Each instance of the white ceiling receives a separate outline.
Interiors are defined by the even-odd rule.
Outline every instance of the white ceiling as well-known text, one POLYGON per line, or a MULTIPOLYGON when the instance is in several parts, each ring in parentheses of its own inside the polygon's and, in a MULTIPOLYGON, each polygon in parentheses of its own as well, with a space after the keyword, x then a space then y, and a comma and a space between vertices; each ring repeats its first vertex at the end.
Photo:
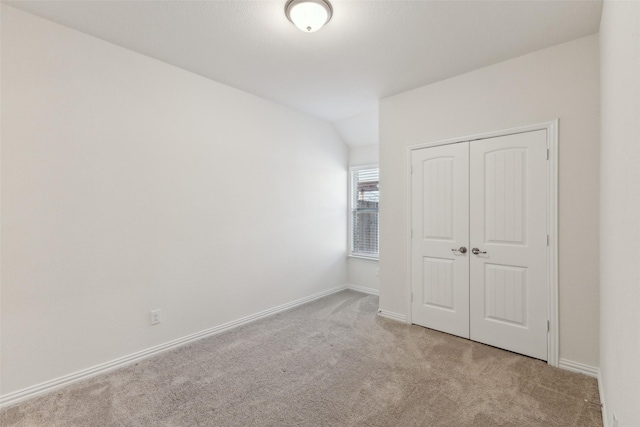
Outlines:
POLYGON ((377 104, 379 99, 547 47, 598 32, 602 0, 425 1, 333 0, 333 17, 326 27, 315 33, 303 33, 291 24, 284 15, 285 0, 182 1, 11 1, 7 4, 220 82, 331 121, 349 145, 377 144, 377 104))

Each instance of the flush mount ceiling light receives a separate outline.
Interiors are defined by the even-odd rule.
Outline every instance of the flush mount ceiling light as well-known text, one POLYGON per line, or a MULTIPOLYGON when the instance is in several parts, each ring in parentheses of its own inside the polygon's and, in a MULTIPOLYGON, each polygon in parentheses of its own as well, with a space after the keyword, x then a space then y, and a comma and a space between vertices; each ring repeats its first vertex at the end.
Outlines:
POLYGON ((304 32, 315 32, 324 26, 332 18, 332 8, 330 3, 325 0, 290 0, 286 3, 285 10, 286 17, 297 27, 304 32))

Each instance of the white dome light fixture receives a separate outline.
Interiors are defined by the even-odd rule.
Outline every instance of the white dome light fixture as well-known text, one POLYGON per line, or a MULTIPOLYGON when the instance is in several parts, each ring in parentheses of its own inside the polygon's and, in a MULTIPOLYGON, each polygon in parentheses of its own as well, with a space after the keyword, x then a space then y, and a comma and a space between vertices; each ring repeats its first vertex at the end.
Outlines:
POLYGON ((297 27, 302 31, 307 32, 315 32, 324 26, 332 18, 332 5, 326 0, 289 0, 285 6, 285 13, 287 18, 297 27))

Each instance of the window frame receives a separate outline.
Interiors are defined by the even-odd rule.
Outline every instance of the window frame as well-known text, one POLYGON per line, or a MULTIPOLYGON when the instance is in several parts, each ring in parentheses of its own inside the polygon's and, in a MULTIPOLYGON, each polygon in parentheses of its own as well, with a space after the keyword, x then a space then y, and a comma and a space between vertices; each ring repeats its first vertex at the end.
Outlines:
MULTIPOLYGON (((353 172, 356 172, 360 170, 373 169, 378 169, 378 186, 379 184, 379 175, 380 171, 379 164, 368 164, 349 167, 348 182, 348 238, 348 248, 347 257, 354 258, 372 260, 379 260, 379 225, 378 228, 378 253, 375 255, 362 254, 353 252, 353 208, 352 203, 354 199, 353 190, 354 186, 352 181, 353 177, 353 172)), ((379 206, 378 208, 378 225, 379 223, 379 206)))

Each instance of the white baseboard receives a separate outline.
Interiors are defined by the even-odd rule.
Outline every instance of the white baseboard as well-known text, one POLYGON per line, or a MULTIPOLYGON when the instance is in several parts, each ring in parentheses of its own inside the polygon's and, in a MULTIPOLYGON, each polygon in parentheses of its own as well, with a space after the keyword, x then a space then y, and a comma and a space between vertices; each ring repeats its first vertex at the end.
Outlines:
POLYGON ((350 284, 346 283, 348 284, 345 285, 347 290, 348 289, 367 294, 379 296, 379 290, 371 288, 358 285, 350 284))
POLYGON ((604 387, 602 377, 602 371, 598 369, 598 377, 597 375, 598 384, 601 406, 603 425, 603 427, 608 427, 608 420, 606 408, 607 408, 605 398, 604 387))
POLYGON ((594 366, 584 364, 560 358, 559 360, 558 367, 569 371, 581 373, 591 377, 598 378, 599 374, 599 368, 594 366))
POLYGON ((343 285, 287 303, 217 326, 180 338, 116 359, 51 380, 4 395, 0 396, 0 409, 14 404, 55 390, 71 384, 127 365, 158 354, 199 340, 240 326, 263 318, 347 289, 348 288, 343 285))
POLYGON ((379 310, 377 315, 387 318, 405 323, 407 322, 406 316, 396 313, 384 310, 379 310))

